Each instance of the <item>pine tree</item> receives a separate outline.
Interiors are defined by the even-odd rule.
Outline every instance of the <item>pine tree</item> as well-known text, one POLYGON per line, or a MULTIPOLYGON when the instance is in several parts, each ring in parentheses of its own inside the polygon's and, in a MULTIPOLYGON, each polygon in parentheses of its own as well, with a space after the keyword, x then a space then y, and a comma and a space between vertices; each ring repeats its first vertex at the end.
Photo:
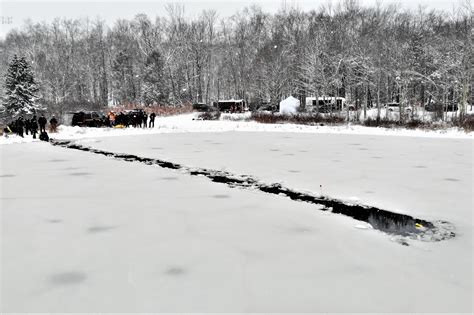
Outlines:
POLYGON ((32 70, 25 57, 18 58, 15 54, 10 64, 7 71, 5 85, 5 95, 2 108, 3 115, 7 118, 14 119, 22 115, 34 113, 41 108, 36 104, 38 89, 32 70))

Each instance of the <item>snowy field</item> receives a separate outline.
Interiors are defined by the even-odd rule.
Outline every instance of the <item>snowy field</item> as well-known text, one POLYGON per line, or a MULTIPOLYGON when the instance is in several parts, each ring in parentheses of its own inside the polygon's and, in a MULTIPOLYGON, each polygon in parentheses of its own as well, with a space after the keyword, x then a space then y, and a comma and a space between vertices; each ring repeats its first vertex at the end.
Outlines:
POLYGON ((473 216, 472 135, 453 130, 446 132, 401 131, 404 136, 395 136, 396 131, 361 127, 317 127, 258 125, 245 122, 210 122, 194 121, 188 116, 158 119, 154 130, 122 130, 63 128, 56 138, 71 139, 82 145, 104 150, 160 159, 192 167, 202 167, 255 177, 267 183, 279 182, 289 187, 431 220, 447 220, 455 226, 456 238, 439 242, 408 241, 410 246, 403 246, 387 235, 351 218, 322 211, 316 206, 253 190, 235 189, 181 172, 54 146, 40 142, 18 143, 12 138, 2 140, 1 161, 1 312, 276 312, 473 312, 473 216))
MULTIPOLYGON (((252 132, 282 132, 316 134, 374 135, 414 137, 433 138, 439 138, 474 139, 474 132, 466 132, 457 128, 449 128, 442 130, 421 130, 399 129, 381 128, 367 127, 359 125, 347 124, 336 126, 316 126, 293 124, 263 124, 252 121, 244 121, 248 117, 250 113, 240 114, 222 114, 220 121, 207 121, 197 120, 198 114, 195 113, 176 116, 162 117, 157 117, 155 123, 155 128, 150 129, 148 128, 127 128, 123 129, 109 128, 84 128, 76 126, 74 127, 62 125, 58 127, 59 133, 49 135, 53 138, 68 139, 77 139, 131 135, 145 135, 161 133, 183 133, 243 131, 252 132)), ((0 145, 4 144, 32 142, 31 136, 23 138, 12 136, 7 138, 0 136, 0 145)), ((371 116, 375 115, 372 109, 371 116)))

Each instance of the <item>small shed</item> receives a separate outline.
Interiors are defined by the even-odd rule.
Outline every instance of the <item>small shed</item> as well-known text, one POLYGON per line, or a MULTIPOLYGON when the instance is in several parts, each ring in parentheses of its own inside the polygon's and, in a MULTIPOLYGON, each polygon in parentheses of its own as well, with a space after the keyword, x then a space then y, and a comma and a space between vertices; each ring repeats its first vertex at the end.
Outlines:
POLYGON ((291 96, 280 102, 280 108, 279 110, 280 114, 296 114, 300 105, 300 101, 292 96, 291 96))

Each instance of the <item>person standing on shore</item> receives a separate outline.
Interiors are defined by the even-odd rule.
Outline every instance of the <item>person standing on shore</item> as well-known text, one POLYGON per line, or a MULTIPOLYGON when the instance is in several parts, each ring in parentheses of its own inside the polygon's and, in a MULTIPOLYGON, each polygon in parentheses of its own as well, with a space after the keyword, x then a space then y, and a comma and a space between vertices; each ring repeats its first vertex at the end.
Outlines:
POLYGON ((154 128, 154 122, 156 115, 154 112, 152 112, 149 117, 150 117, 149 126, 149 128, 154 128))
POLYGON ((51 132, 57 132, 57 126, 58 122, 54 115, 53 116, 50 121, 50 124, 51 132))
POLYGON ((46 129, 45 129, 47 121, 45 117, 44 118, 44 114, 42 114, 40 118, 39 117, 38 121, 40 128, 40 132, 46 132, 46 129))
POLYGON ((38 132, 38 124, 37 119, 35 114, 31 119, 30 122, 30 130, 33 136, 33 139, 36 139, 36 135, 38 132))

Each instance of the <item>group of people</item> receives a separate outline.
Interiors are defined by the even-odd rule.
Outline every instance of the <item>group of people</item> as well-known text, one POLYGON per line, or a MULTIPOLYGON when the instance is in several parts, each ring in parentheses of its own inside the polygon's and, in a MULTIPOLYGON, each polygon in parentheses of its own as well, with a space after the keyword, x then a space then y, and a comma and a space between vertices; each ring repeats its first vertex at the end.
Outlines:
MULTIPOLYGON (((40 140, 48 141, 49 137, 46 131, 47 120, 43 113, 38 119, 36 115, 34 115, 29 119, 22 116, 19 117, 11 123, 6 126, 3 130, 5 136, 8 137, 8 135, 14 133, 23 138, 25 135, 29 135, 30 132, 35 140, 38 133, 38 127, 39 129, 39 136, 40 140)), ((57 132, 58 121, 53 114, 49 122, 50 126, 50 132, 57 132)))
POLYGON ((113 112, 109 112, 107 116, 111 126, 122 126, 127 127, 132 126, 136 128, 153 128, 155 119, 156 118, 156 114, 152 112, 149 116, 145 111, 141 110, 137 110, 126 113, 120 112, 118 115, 113 112))

